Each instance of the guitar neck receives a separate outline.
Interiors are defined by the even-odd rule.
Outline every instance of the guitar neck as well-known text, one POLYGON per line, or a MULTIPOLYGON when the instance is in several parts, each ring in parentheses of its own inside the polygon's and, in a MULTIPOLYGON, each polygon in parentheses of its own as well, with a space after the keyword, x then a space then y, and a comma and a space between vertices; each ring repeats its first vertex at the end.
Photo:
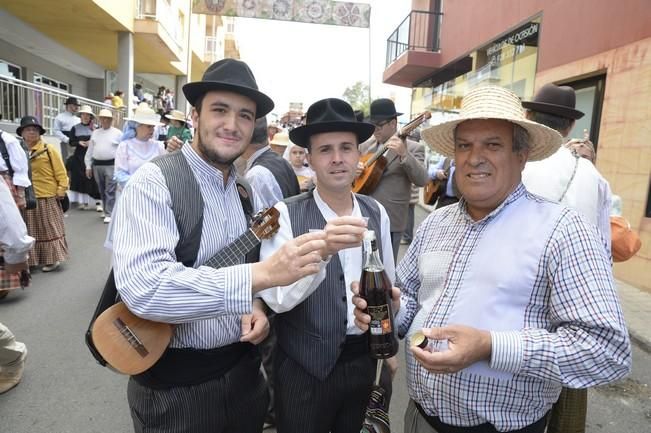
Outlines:
POLYGON ((386 143, 380 146, 377 150, 372 157, 369 158, 365 164, 365 168, 367 168, 373 164, 387 151, 387 147, 386 143))
POLYGON ((244 256, 261 242, 251 229, 249 229, 237 239, 221 250, 214 256, 207 261, 204 265, 216 268, 221 268, 236 265, 240 263, 238 259, 244 256))

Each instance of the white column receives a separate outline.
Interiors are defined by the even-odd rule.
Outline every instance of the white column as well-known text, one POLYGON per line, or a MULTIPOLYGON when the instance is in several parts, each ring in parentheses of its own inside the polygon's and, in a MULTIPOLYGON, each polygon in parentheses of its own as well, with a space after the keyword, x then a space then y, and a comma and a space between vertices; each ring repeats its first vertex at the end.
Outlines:
POLYGON ((127 109, 127 116, 130 116, 135 108, 132 101, 134 78, 134 53, 133 34, 129 32, 118 32, 118 88, 115 90, 120 90, 124 92, 123 97, 124 102, 127 109))

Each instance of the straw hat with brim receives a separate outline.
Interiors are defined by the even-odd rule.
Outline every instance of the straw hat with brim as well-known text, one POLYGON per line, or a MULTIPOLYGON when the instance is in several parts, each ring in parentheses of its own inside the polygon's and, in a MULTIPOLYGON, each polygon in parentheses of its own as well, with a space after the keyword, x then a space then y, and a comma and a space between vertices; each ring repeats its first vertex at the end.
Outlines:
POLYGON ((16 131, 17 135, 22 137, 22 132, 26 127, 33 126, 37 127, 39 130, 41 136, 47 132, 41 125, 37 118, 33 116, 25 116, 21 118, 20 125, 16 131))
POLYGON ((176 110, 172 110, 170 113, 165 115, 165 118, 172 120, 175 120, 186 123, 186 119, 184 115, 181 111, 176 110))
POLYGON ((346 102, 340 99, 334 98, 328 98, 316 102, 309 107, 306 116, 306 125, 293 129, 289 134, 290 140, 299 146, 307 148, 309 144, 309 138, 315 134, 327 132, 352 132, 357 136, 358 144, 364 142, 372 135, 375 130, 375 126, 369 123, 358 122, 351 106, 346 102))
POLYGON ((285 147, 290 145, 293 144, 290 140, 289 135, 287 132, 282 131, 275 134, 270 142, 271 145, 283 146, 285 147))
POLYGON ((91 107, 87 105, 83 105, 77 112, 77 114, 87 113, 94 117, 95 116, 93 112, 91 107))
POLYGON ((238 60, 228 58, 219 61, 212 64, 204 73, 201 81, 188 83, 183 86, 183 92, 188 102, 194 107, 198 98, 206 93, 210 91, 228 91, 245 96, 253 100, 256 104, 256 118, 261 118, 270 112, 274 107, 273 101, 266 95, 259 91, 255 78, 246 63, 238 60))
POLYGON ((152 109, 146 106, 141 106, 139 105, 136 109, 133 116, 126 119, 126 120, 135 122, 141 124, 153 126, 157 126, 161 124, 160 120, 160 116, 152 109))
POLYGON ((538 92, 532 101, 526 101, 522 102, 523 107, 528 110, 555 115, 561 117, 574 120, 582 118, 584 113, 575 109, 576 103, 576 99, 575 90, 569 86, 559 86, 552 84, 545 84, 538 92))
POLYGON ((105 109, 101 109, 99 113, 98 117, 102 117, 111 118, 113 117, 111 110, 105 109))
POLYGON ((535 161, 545 159, 557 151, 563 140, 560 134, 554 130, 538 123, 525 119, 525 113, 520 100, 516 94, 506 89, 495 86, 482 86, 469 91, 462 100, 459 118, 433 126, 422 131, 422 139, 435 151, 443 156, 454 157, 455 150, 454 137, 454 132, 457 126, 463 122, 469 120, 494 119, 505 120, 523 127, 528 133, 529 152, 528 161, 535 161))

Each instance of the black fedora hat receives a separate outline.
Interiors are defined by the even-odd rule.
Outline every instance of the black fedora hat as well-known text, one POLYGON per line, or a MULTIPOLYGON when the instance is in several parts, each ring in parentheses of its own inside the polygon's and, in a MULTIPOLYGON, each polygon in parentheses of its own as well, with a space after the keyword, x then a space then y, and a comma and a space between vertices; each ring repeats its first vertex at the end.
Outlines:
POLYGON ((340 99, 334 98, 327 98, 314 103, 308 108, 305 125, 294 129, 289 134, 290 140, 294 143, 302 147, 308 147, 310 135, 326 132, 351 132, 357 135, 358 144, 368 139, 373 133, 375 129, 374 125, 367 123, 357 121, 355 114, 351 106, 346 102, 340 99))
POLYGON ((21 118, 20 125, 16 131, 17 135, 22 137, 22 133, 23 129, 30 126, 34 126, 38 127, 41 135, 45 134, 46 131, 41 125, 37 118, 33 116, 25 116, 21 118))
POLYGON ((231 91, 250 98, 256 103, 256 118, 262 117, 269 113, 274 107, 273 101, 266 95, 259 91, 254 75, 246 63, 235 59, 227 58, 214 63, 208 67, 203 76, 201 81, 193 82, 183 85, 183 91, 186 98, 193 107, 198 97, 209 91, 216 90, 231 91))
POLYGON ((390 99, 386 98, 382 98, 372 101, 370 108, 370 114, 369 118, 372 123, 376 123, 385 120, 394 118, 404 114, 396 111, 394 102, 390 99))
POLYGON ((80 105, 78 99, 75 97, 69 97, 64 101, 64 105, 75 105, 79 106, 80 105))
POLYGON ((567 86, 558 86, 554 84, 545 84, 538 92, 532 101, 526 101, 522 102, 523 107, 528 110, 555 115, 561 117, 575 120, 584 116, 584 113, 575 109, 576 99, 574 88, 567 86))

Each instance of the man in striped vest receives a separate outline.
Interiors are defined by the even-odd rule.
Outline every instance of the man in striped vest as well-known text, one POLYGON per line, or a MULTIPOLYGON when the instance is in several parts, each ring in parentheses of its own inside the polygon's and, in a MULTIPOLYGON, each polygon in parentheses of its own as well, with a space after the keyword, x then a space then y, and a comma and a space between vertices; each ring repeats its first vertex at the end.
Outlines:
POLYGON ((309 150, 308 159, 317 176, 317 187, 313 190, 280 202, 276 206, 280 213, 281 229, 273 239, 262 242, 261 259, 271 255, 287 241, 311 231, 324 231, 327 245, 323 250, 319 273, 303 278, 293 284, 261 291, 260 295, 271 309, 277 312, 275 327, 278 341, 274 358, 277 427, 279 433, 357 433, 361 429, 376 370, 376 361, 368 357, 368 339, 354 324, 350 284, 359 279, 363 267, 361 239, 367 227, 377 233, 386 273, 393 282, 394 269, 389 218, 383 206, 371 197, 352 194, 351 188, 360 154, 357 145, 370 137, 374 130, 373 125, 357 121, 351 106, 342 100, 332 98, 315 102, 307 111, 306 125, 290 131, 291 141, 309 150))

